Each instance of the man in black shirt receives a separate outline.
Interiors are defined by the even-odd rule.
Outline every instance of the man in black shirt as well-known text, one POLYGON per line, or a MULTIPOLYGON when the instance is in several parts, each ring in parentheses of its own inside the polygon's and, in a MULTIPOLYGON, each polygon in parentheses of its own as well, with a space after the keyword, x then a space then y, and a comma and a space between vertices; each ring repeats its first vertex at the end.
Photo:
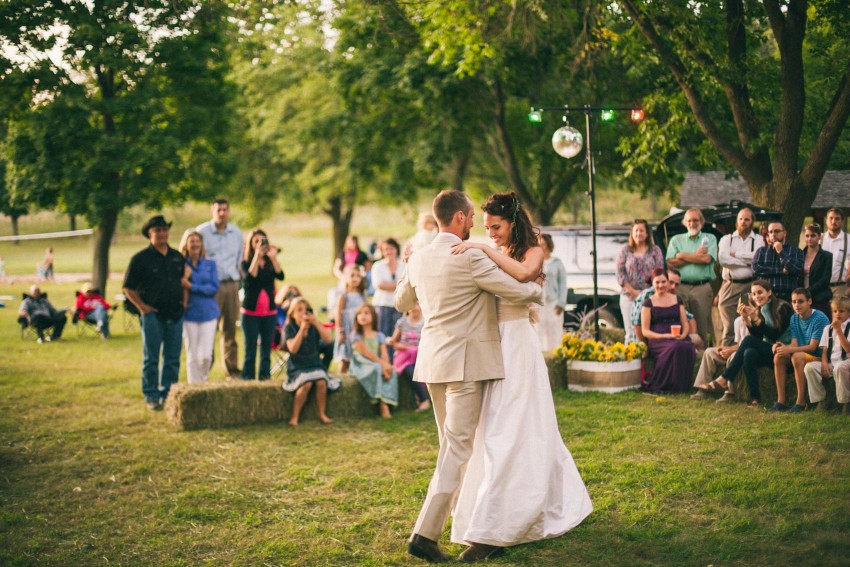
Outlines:
POLYGON ((178 251, 168 246, 168 239, 171 223, 166 221, 162 215, 156 215, 147 221, 142 228, 142 234, 150 240, 150 246, 134 255, 126 271, 123 287, 124 294, 139 309, 142 334, 143 357, 142 370, 142 389, 148 408, 154 410, 161 410, 170 388, 178 379, 182 338, 183 308, 183 290, 181 282, 184 272, 185 259, 178 251), (160 350, 162 354, 162 366, 160 372, 159 365, 160 350))

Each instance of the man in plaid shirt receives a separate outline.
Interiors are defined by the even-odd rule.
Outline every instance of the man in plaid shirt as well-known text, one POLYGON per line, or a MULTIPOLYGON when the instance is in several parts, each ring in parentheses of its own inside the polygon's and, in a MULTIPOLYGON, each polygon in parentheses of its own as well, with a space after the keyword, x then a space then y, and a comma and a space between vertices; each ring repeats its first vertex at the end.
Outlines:
POLYGON ((802 250, 786 242, 787 235, 784 224, 780 222, 771 222, 768 226, 768 244, 758 249, 753 258, 752 265, 755 278, 767 280, 772 287, 774 295, 790 303, 791 292, 800 285, 804 267, 805 255, 802 250))

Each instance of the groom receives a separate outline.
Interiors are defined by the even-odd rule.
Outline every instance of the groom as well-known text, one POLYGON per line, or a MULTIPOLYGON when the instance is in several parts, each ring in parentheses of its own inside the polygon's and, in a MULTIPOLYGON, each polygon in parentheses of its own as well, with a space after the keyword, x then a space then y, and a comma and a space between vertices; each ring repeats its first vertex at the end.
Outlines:
MULTIPOLYGON (((427 382, 437 423, 440 447, 435 471, 408 546, 409 553, 430 562, 446 562, 451 557, 439 549, 438 541, 460 488, 466 464, 471 456, 485 381, 504 378, 495 295, 514 302, 541 302, 542 288, 534 283, 519 283, 501 270, 481 250, 471 249, 457 256, 451 253, 452 245, 468 239, 473 223, 474 207, 468 196, 460 191, 445 190, 433 200, 433 213, 438 222, 439 232, 432 243, 410 257, 406 271, 398 283, 394 298, 395 308, 403 312, 410 310, 418 300, 425 320, 413 380, 427 382)), ((460 560, 470 562, 491 557, 503 549, 483 544, 473 544, 461 554, 460 560)))

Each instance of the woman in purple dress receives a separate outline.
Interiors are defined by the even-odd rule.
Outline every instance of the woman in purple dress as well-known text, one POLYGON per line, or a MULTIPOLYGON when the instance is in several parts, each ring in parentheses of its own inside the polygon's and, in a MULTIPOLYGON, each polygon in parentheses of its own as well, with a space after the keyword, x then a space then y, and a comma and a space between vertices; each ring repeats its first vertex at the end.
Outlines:
POLYGON ((693 380, 693 371, 696 355, 695 347, 688 337, 688 321, 682 300, 676 295, 670 292, 667 272, 662 268, 657 268, 651 272, 651 280, 655 293, 643 303, 641 315, 641 324, 642 332, 648 343, 648 353, 655 361, 655 367, 650 382, 644 385, 644 390, 652 393, 663 392, 687 392, 693 380))

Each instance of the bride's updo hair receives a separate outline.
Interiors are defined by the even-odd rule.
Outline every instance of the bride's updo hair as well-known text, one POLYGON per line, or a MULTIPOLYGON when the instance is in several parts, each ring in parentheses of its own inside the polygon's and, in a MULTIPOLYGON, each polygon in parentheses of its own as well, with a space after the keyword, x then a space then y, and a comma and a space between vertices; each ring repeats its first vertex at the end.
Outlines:
POLYGON ((528 214, 520 203, 517 195, 513 192, 492 194, 482 206, 483 212, 500 217, 512 223, 513 227, 510 242, 506 249, 506 253, 512 258, 521 262, 530 248, 538 246, 537 237, 539 230, 535 228, 528 214))

